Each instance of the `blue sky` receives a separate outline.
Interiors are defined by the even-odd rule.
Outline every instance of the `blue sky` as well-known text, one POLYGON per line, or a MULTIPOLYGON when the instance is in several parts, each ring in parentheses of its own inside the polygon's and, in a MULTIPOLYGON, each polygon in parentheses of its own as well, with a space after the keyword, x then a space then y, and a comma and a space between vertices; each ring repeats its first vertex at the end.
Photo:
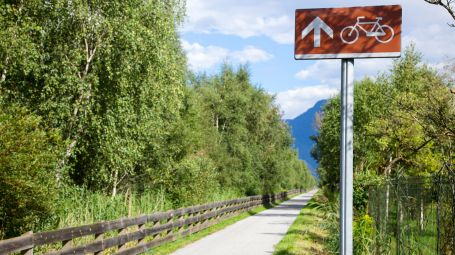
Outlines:
MULTIPOLYGON (((435 68, 440 69, 455 58, 455 29, 446 24, 453 21, 443 8, 427 4, 423 0, 369 1, 327 0, 323 1, 311 0, 241 0, 187 0, 187 15, 184 25, 180 28, 182 45, 187 54, 188 62, 192 71, 212 74, 218 72, 222 63, 226 61, 234 65, 248 63, 252 76, 252 80, 256 85, 277 96, 276 103, 280 106, 284 118, 293 118, 305 111, 320 99, 325 99, 338 93, 340 84, 340 60, 294 61, 294 21, 295 9, 400 4, 403 9, 403 28, 402 41, 403 47, 413 42, 418 50, 423 54, 424 61, 435 68)), ((372 77, 391 68, 392 59, 370 59, 368 60, 355 60, 355 74, 357 80, 367 76, 372 77)))

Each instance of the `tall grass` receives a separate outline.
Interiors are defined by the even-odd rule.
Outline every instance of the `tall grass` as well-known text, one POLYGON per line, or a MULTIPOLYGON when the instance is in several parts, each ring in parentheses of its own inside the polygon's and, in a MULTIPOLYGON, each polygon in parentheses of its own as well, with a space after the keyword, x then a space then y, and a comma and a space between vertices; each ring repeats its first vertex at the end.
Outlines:
MULTIPOLYGON (((189 205, 181 205, 171 200, 164 190, 147 190, 141 193, 129 192, 117 195, 113 197, 100 192, 94 192, 82 187, 72 186, 62 186, 60 190, 58 202, 55 206, 54 212, 45 223, 32 231, 43 231, 73 226, 78 226, 102 221, 119 219, 123 217, 130 217, 173 209, 189 205)), ((242 197, 242 194, 233 190, 226 190, 216 189, 199 201, 206 203, 225 200, 242 197)))
POLYGON ((330 254, 339 254, 339 245, 340 227, 339 222, 340 218, 339 211, 339 196, 335 193, 327 192, 329 191, 322 189, 325 196, 325 200, 321 199, 315 206, 316 208, 324 213, 324 220, 321 224, 322 228, 329 233, 326 239, 325 238, 326 244, 326 252, 330 254))
POLYGON ((118 219, 123 217, 134 216, 167 210, 172 208, 172 203, 166 199, 165 193, 161 190, 151 192, 147 191, 141 194, 129 193, 117 195, 113 197, 99 192, 93 192, 84 188, 76 187, 63 187, 60 193, 59 203, 56 209, 55 219, 52 219, 58 228, 88 224, 100 221, 118 219))
MULTIPOLYGON (((340 208, 339 193, 333 193, 323 190, 327 200, 322 202, 316 203, 317 208, 324 213, 324 221, 320 226, 329 233, 328 237, 325 239, 327 251, 330 254, 339 254, 340 222, 340 213, 339 215, 340 208)), ((358 255, 362 255, 373 254, 372 245, 375 233, 373 219, 368 215, 363 213, 360 215, 355 215, 353 225, 353 254, 358 255)))

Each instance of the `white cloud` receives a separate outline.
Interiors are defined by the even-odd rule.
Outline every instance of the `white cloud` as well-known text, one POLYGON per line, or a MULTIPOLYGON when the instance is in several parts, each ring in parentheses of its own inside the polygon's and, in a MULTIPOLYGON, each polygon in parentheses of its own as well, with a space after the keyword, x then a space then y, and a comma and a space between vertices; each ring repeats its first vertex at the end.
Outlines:
MULTIPOLYGON (((320 60, 315 62, 307 68, 303 69, 295 74, 295 77, 302 81, 309 80, 315 80, 319 83, 334 87, 340 86, 341 72, 341 60, 320 60)), ((391 67, 393 59, 356 59, 354 64, 355 76, 356 80, 362 79, 366 77, 374 77, 378 75, 378 73, 386 71, 391 67)))
POLYGON ((453 28, 451 28, 452 31, 447 31, 447 28, 442 25, 430 25, 427 30, 424 28, 420 29, 420 28, 407 35, 403 36, 403 45, 409 45, 410 43, 414 43, 417 51, 421 52, 423 54, 424 58, 431 62, 440 62, 449 58, 455 57, 455 36, 455 32, 453 28), (438 32, 442 30, 444 32, 438 32))
POLYGON ((225 48, 220 47, 211 45, 207 46, 204 46, 198 43, 191 43, 185 40, 181 40, 182 46, 186 53, 188 60, 190 66, 192 70, 199 71, 211 68, 225 60, 229 60, 235 63, 246 63, 248 62, 253 63, 266 61, 272 59, 273 55, 261 49, 257 48, 253 46, 246 46, 243 50, 237 51, 231 51, 225 48))
POLYGON ((303 69, 296 74, 295 77, 301 80, 305 80, 316 79, 321 84, 329 85, 334 86, 339 84, 340 76, 341 70, 340 72, 341 65, 340 60, 321 60, 315 62, 307 68, 303 69))
POLYGON ((294 22, 293 12, 288 13, 280 11, 283 4, 278 1, 267 1, 251 0, 247 1, 233 0, 217 0, 213 1, 201 0, 189 0, 187 3, 187 18, 182 30, 185 32, 208 33, 214 33, 238 36, 242 38, 246 38, 254 36, 266 36, 278 43, 284 44, 288 44, 292 43, 294 34, 293 27, 294 22))
POLYGON ((292 119, 299 115, 307 110, 320 100, 329 98, 339 93, 338 89, 325 85, 318 85, 316 86, 311 86, 294 89, 278 93, 276 97, 276 101, 282 111, 283 111, 285 119, 292 119))
POLYGON ((241 63, 251 62, 252 63, 265 61, 269 60, 273 58, 273 55, 261 49, 259 49, 253 46, 248 46, 243 49, 244 50, 234 52, 231 54, 233 59, 241 63))
MULTIPOLYGON (((322 85, 304 87, 283 92, 277 93, 277 102, 280 106, 286 119, 294 118, 311 107, 320 100, 329 98, 340 92, 339 91, 341 82, 341 60, 320 60, 295 74, 296 78, 304 81, 317 82, 322 85)), ((390 68, 392 61, 391 59, 357 59, 354 66, 355 70, 355 75, 357 80, 367 77, 375 77, 379 71, 384 71, 390 68)))
POLYGON ((187 55, 189 66, 194 70, 198 70, 207 69, 212 67, 227 57, 229 53, 227 49, 215 46, 209 46, 205 47, 200 44, 196 43, 192 44, 182 39, 182 46, 185 51, 187 55))
POLYGON ((355 70, 355 79, 358 80, 368 77, 372 78, 377 77, 377 75, 381 73, 386 72, 391 69, 393 63, 393 59, 385 58, 381 58, 383 59, 356 59, 355 62, 354 66, 355 70))

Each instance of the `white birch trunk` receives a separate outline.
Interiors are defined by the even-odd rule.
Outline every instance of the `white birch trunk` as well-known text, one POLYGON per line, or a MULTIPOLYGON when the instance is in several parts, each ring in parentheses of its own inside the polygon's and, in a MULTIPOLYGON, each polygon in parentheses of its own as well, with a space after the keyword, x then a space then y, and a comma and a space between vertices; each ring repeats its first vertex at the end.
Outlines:
POLYGON ((117 195, 117 191, 118 179, 118 174, 119 174, 117 169, 114 170, 113 182, 112 197, 113 198, 117 195))
POLYGON ((423 198, 423 194, 421 194, 420 201, 420 207, 419 205, 420 210, 419 219, 419 223, 420 231, 423 231, 424 227, 424 207, 423 198))

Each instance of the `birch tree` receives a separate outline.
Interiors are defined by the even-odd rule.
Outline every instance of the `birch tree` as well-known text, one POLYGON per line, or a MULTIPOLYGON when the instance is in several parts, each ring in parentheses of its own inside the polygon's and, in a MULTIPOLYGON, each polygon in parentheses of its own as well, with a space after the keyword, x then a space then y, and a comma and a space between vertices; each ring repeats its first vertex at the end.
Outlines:
POLYGON ((108 187, 115 194, 116 187, 134 174, 156 166, 139 167, 140 162, 145 156, 145 148, 153 146, 164 148, 169 126, 178 119, 185 78, 186 63, 177 34, 177 27, 182 19, 184 3, 179 1, 83 1, 75 0, 69 1, 58 0, 54 1, 14 1, 10 3, 1 3, 0 68, 1 78, 0 83, 1 95, 5 104, 16 102, 41 115, 46 126, 60 128, 67 145, 55 169, 55 177, 60 183, 63 177, 95 188, 108 187))

